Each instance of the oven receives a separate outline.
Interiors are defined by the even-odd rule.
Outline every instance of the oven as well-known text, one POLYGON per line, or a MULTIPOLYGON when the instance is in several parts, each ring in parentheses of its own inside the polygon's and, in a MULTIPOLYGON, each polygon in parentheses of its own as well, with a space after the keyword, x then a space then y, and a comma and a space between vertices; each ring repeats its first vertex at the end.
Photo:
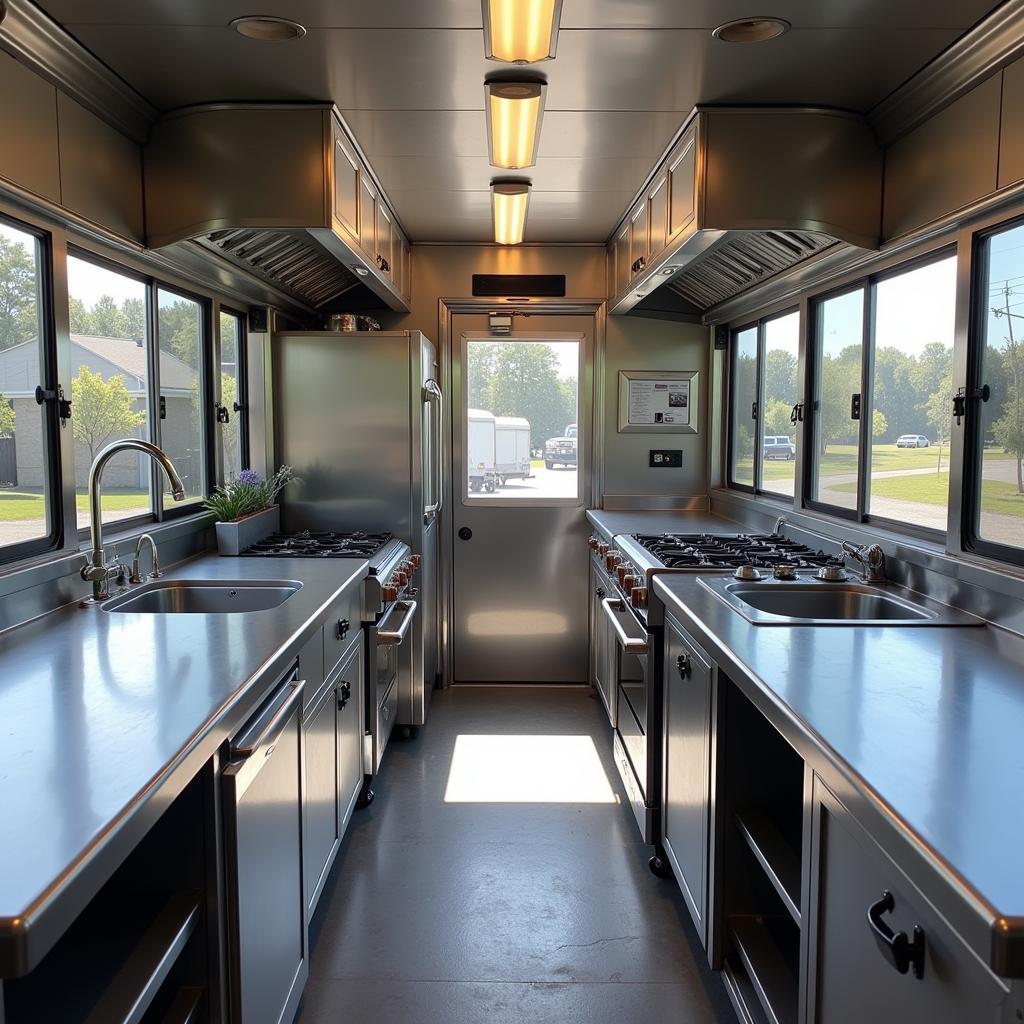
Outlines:
POLYGON ((661 647, 659 637, 650 630, 643 615, 623 596, 617 595, 603 599, 602 607, 611 631, 612 649, 609 661, 611 681, 616 693, 613 745, 614 760, 645 843, 655 843, 658 832, 659 781, 656 770, 660 763, 660 735, 658 711, 661 698, 661 647))

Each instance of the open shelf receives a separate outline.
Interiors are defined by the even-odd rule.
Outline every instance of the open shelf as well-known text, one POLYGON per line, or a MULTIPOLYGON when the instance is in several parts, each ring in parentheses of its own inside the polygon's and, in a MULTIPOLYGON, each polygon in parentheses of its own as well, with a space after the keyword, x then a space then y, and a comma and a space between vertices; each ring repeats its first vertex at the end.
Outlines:
POLYGON ((735 818, 737 829, 765 873, 786 909, 799 927, 801 921, 800 896, 800 857, 766 813, 754 807, 750 807, 736 813, 735 818))
POLYGON ((760 916, 735 915, 729 918, 730 955, 728 962, 734 980, 735 994, 742 998, 749 1018, 754 1021, 762 1019, 769 1024, 796 1024, 798 1009, 798 974, 784 947, 785 940, 780 941, 778 923, 760 916), (751 994, 756 1000, 756 1006, 751 1006, 749 1001, 751 994))

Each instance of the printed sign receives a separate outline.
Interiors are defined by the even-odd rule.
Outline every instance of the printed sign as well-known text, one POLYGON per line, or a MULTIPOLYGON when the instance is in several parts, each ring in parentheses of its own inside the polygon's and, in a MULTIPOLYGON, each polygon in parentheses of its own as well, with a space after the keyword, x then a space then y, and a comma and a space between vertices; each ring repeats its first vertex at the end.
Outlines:
POLYGON ((697 433, 696 401, 697 397, 697 372, 619 371, 619 432, 670 432, 697 433))

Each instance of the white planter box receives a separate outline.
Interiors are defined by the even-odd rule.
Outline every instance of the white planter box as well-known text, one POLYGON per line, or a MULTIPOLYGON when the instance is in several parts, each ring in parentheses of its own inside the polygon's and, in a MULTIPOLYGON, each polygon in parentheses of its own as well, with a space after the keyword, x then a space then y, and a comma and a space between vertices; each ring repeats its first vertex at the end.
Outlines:
POLYGON ((239 555, 244 550, 280 529, 280 507, 276 505, 237 521, 215 523, 219 555, 224 556, 239 555))

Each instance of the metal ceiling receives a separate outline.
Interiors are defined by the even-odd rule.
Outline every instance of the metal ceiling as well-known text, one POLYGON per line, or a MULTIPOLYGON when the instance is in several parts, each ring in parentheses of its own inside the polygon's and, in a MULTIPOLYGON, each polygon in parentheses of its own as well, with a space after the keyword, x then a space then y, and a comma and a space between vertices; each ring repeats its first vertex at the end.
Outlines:
MULTIPOLYGON (((991 0, 774 0, 764 12, 790 20, 794 29, 771 43, 749 46, 720 43, 710 36, 715 24, 751 14, 747 0, 564 0, 556 59, 539 66, 549 83, 538 164, 528 172, 534 183, 526 241, 603 242, 686 113, 697 103, 816 104, 866 112, 997 5, 991 0)), ((152 103, 163 110, 198 102, 222 100, 333 100, 343 112, 414 241, 489 241, 490 233, 489 180, 482 81, 497 66, 483 57, 480 0, 396 0, 374 4, 359 0, 265 0, 257 13, 295 18, 310 30, 302 40, 266 44, 243 38, 226 26, 232 18, 254 12, 248 0, 133 0, 43 0, 41 6, 152 103)), ((254 158, 274 140, 253 140, 254 158)))

